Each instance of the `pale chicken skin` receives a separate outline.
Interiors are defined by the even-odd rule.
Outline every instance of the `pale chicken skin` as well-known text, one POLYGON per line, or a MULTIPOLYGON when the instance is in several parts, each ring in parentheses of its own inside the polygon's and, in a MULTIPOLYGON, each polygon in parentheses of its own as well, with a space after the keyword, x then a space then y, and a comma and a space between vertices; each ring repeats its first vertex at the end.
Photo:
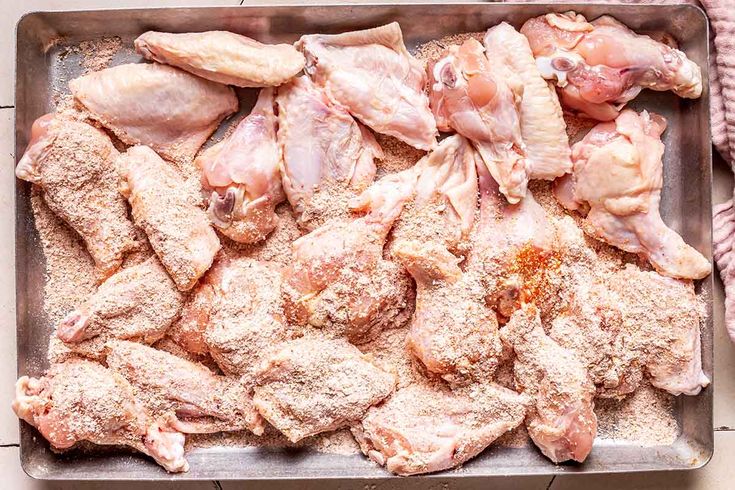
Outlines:
POLYGON ((731 267, 733 255, 733 249, 735 233, 735 211, 732 198, 726 202, 717 206, 713 210, 713 257, 717 265, 725 290, 725 325, 730 338, 735 342, 735 287, 735 268, 731 267))
POLYGON ((560 89, 562 103, 569 108, 601 121, 610 121, 616 118, 626 103, 636 97, 643 88, 659 91, 672 91, 683 98, 699 98, 702 92, 702 79, 700 67, 687 58, 684 53, 644 35, 639 35, 610 16, 603 16, 589 23, 582 15, 571 12, 562 14, 552 13, 528 20, 520 30, 528 39, 543 77, 554 81, 560 89))
POLYGON ((401 29, 397 22, 375 28, 333 35, 318 34, 303 36, 296 47, 304 52, 306 59, 305 71, 316 83, 324 88, 331 99, 348 109, 351 114, 376 132, 389 135, 419 149, 430 150, 436 145, 437 128, 425 92, 426 76, 419 61, 411 56, 404 45, 401 29))
POLYGON ((276 138, 277 119, 274 113, 274 98, 272 89, 262 89, 256 104, 250 114, 239 123, 232 134, 206 150, 194 161, 202 173, 202 186, 208 201, 207 215, 221 233, 233 240, 242 243, 255 243, 263 240, 277 225, 276 206, 286 199, 281 183, 280 167, 282 163, 281 151, 276 138))
POLYGON ((247 429, 259 436, 264 431, 264 422, 255 409, 250 394, 250 387, 238 378, 217 375, 202 365, 138 343, 114 340, 108 343, 106 361, 109 367, 129 382, 150 411, 167 414, 169 425, 182 433, 209 433, 247 429))
POLYGON ((346 341, 303 338, 281 344, 276 351, 264 360, 257 374, 254 392, 254 402, 260 413, 292 442, 296 442, 306 437, 347 426, 358 421, 370 406, 377 404, 393 392, 396 382, 396 375, 387 371, 346 341))
POLYGON ((405 204, 413 196, 417 174, 412 168, 401 173, 391 174, 378 181, 350 203, 353 210, 367 212, 364 216, 345 222, 331 222, 296 240, 292 243, 293 262, 285 271, 284 289, 286 301, 286 313, 289 321, 301 325, 308 324, 321 328, 334 335, 347 337, 353 343, 363 343, 372 339, 385 328, 401 324, 410 316, 411 294, 410 281, 398 265, 382 258, 384 244, 391 228, 405 204))
POLYGON ((355 121, 345 109, 329 100, 325 91, 317 86, 307 76, 302 76, 280 88, 277 99, 279 114, 278 141, 283 152, 282 180, 285 192, 302 228, 311 231, 332 218, 345 218, 348 212, 346 201, 358 194, 372 183, 376 172, 374 159, 383 157, 382 150, 371 133, 355 121))
POLYGON ((163 160, 151 148, 144 146, 136 146, 131 148, 118 159, 117 164, 125 182, 120 191, 127 197, 132 209, 133 220, 146 234, 154 251, 180 290, 185 291, 190 290, 201 276, 208 270, 220 248, 220 243, 204 212, 191 203, 187 197, 182 177, 173 166, 163 160))
POLYGON ((57 336, 74 350, 86 351, 99 349, 106 340, 117 338, 152 344, 161 338, 178 315, 184 301, 183 296, 156 257, 151 257, 142 263, 123 269, 103 282, 87 301, 68 314, 57 327, 57 336), (94 346, 88 346, 85 340, 95 339, 94 346))
POLYGON ((74 97, 89 113, 92 118, 98 121, 125 143, 131 145, 147 145, 169 160, 191 159, 224 118, 238 110, 238 99, 230 87, 206 80, 170 66, 155 64, 128 64, 116 66, 82 76, 69 82, 69 87, 74 97))
POLYGON ((515 388, 532 399, 532 404, 526 418, 526 425, 529 435, 539 449, 554 463, 570 460, 583 462, 590 453, 597 430, 597 420, 594 410, 595 387, 588 374, 587 367, 574 351, 562 347, 545 333, 538 311, 534 305, 525 305, 516 311, 501 332, 504 341, 511 345, 516 357, 513 364, 515 388))
POLYGON ((42 378, 23 376, 16 382, 16 394, 12 406, 17 416, 38 429, 54 448, 61 450, 70 448, 80 441, 87 441, 99 445, 124 445, 148 455, 169 472, 188 472, 189 465, 184 457, 184 435, 167 426, 154 421, 142 405, 136 400, 132 386, 121 376, 97 363, 76 359, 52 366, 42 378))
POLYGON ((660 215, 659 207, 663 178, 663 160, 664 146, 660 138, 666 126, 665 118, 654 114, 624 110, 614 122, 597 124, 581 141, 574 145, 572 157, 574 164, 573 174, 559 181, 555 191, 558 200, 569 209, 588 210, 585 220, 594 236, 623 250, 643 256, 661 273, 675 278, 702 279, 711 273, 711 264, 701 253, 684 242, 681 236, 665 224, 660 215))
POLYGON ((440 130, 446 131, 452 129, 472 141, 494 179, 499 183, 501 191, 512 204, 520 201, 526 194, 529 170, 521 129, 520 113, 523 87, 518 78, 501 63, 492 64, 486 56, 483 46, 476 39, 469 39, 459 46, 453 46, 434 64, 429 66, 431 107, 440 130))
POLYGON ((175 66, 200 77, 220 83, 242 87, 265 87, 281 85, 297 75, 304 67, 304 56, 290 44, 264 44, 242 35, 225 31, 212 31, 193 33, 171 33, 148 31, 137 38, 134 43, 137 52, 146 58, 157 62, 175 66))
POLYGON ((503 22, 488 30, 484 38, 484 45, 488 56, 492 63, 502 64, 518 78, 523 86, 523 91, 520 104, 520 119, 521 135, 525 146, 529 178, 551 180, 571 171, 572 165, 570 156, 571 152, 562 111, 555 90, 541 75, 526 37, 517 31, 509 24, 503 22))
POLYGON ((393 473, 403 476, 434 472, 458 466, 479 454, 499 437, 523 423, 528 401, 523 395, 491 383, 477 384, 462 391, 452 391, 440 384, 432 385, 421 382, 400 389, 383 404, 370 408, 359 424, 353 426, 352 431, 364 454, 393 473))
POLYGON ((124 198, 118 194, 120 178, 115 169, 115 160, 118 154, 109 137, 102 131, 85 123, 62 119, 52 113, 40 117, 33 124, 29 143, 15 170, 17 177, 41 187, 44 200, 51 210, 77 232, 84 242, 95 263, 98 279, 103 280, 118 270, 126 253, 138 247, 134 226, 128 217, 124 198))

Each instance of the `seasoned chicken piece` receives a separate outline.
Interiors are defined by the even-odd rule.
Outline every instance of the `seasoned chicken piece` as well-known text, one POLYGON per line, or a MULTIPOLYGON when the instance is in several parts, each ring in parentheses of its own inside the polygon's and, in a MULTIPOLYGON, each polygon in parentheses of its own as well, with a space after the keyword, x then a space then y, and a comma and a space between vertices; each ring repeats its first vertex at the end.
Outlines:
POLYGON ((21 377, 16 384, 16 395, 12 405, 16 415, 38 429, 54 448, 62 450, 69 448, 81 441, 88 441, 98 445, 123 445, 131 447, 154 458, 156 462, 171 472, 188 471, 189 466, 184 457, 184 435, 153 421, 148 413, 134 397, 133 388, 124 378, 99 364, 84 360, 74 359, 61 364, 54 364, 42 378, 21 377))
POLYGON ((735 287, 735 267, 731 267, 733 254, 733 248, 735 233, 735 211, 732 198, 726 202, 715 207, 713 211, 713 257, 717 265, 725 290, 725 326, 731 339, 735 342, 735 287))
POLYGON ((286 198, 281 184, 280 167, 282 163, 281 151, 276 140, 277 119, 274 113, 273 89, 262 89, 256 104, 250 114, 240 122, 233 133, 225 139, 204 151, 195 162, 202 172, 202 187, 208 195, 208 215, 213 224, 225 235, 236 242, 253 243, 263 240, 276 226, 278 219, 275 212, 276 206, 286 198))
POLYGON ((67 315, 57 327, 57 336, 74 350, 74 344, 82 343, 79 347, 84 348, 85 340, 97 338, 100 345, 109 339, 125 339, 151 344, 163 337, 171 323, 176 319, 183 304, 183 296, 156 257, 151 257, 143 263, 126 268, 107 279, 87 301, 67 315))
POLYGON ((132 209, 132 215, 136 224, 144 230, 156 254, 180 290, 185 291, 191 289, 197 281, 210 267, 216 254, 220 248, 220 243, 204 212, 189 202, 184 187, 183 178, 174 168, 163 160, 151 148, 144 146, 134 146, 120 156, 117 162, 119 169, 125 181, 120 191, 127 197, 132 209))
POLYGON ((406 475, 434 472, 457 466, 476 456, 500 436, 520 425, 524 419, 527 401, 525 397, 503 387, 490 383, 478 384, 461 391, 451 391, 444 386, 415 383, 399 390, 384 403, 370 409, 360 423, 353 426, 352 431, 366 455, 392 473, 406 475))
POLYGON ((680 278, 700 279, 709 275, 711 268, 709 261, 699 252, 685 243, 681 237, 664 223, 659 212, 660 195, 663 183, 663 157, 664 146, 660 138, 667 124, 663 117, 643 111, 639 114, 631 110, 624 110, 614 122, 597 124, 581 141, 574 145, 572 157, 574 164, 573 174, 562 181, 555 192, 561 203, 572 209, 589 207, 586 222, 594 236, 623 250, 643 256, 662 274, 680 278))
POLYGON ((324 91, 318 87, 307 77, 302 76, 280 88, 277 99, 279 114, 278 140, 283 152, 283 187, 302 227, 310 231, 334 217, 345 217, 348 211, 346 201, 360 192, 372 183, 376 170, 374 159, 383 157, 382 150, 370 132, 356 122, 344 108, 331 102, 324 91))
POLYGON ((476 39, 469 39, 460 46, 452 46, 441 59, 429 67, 431 104, 439 129, 444 131, 453 129, 473 142, 494 179, 499 183, 501 191, 511 203, 516 203, 525 196, 530 166, 526 158, 526 149, 522 138, 520 114, 523 86, 515 75, 501 63, 491 63, 485 55, 483 46, 476 39))
POLYGON ((401 29, 397 22, 375 28, 333 35, 318 34, 303 36, 296 46, 303 51, 306 57, 305 71, 318 85, 323 86, 331 99, 348 109, 352 115, 376 132, 392 136, 422 150, 429 150, 436 144, 437 128, 424 92, 426 77, 420 62, 411 56, 404 45, 401 29))
POLYGON ((669 278, 654 272, 641 271, 631 264, 597 282, 581 281, 566 312, 555 319, 551 325, 550 336, 562 346, 575 351, 587 366, 593 382, 597 385, 599 397, 622 397, 637 389, 645 371, 654 386, 674 394, 696 395, 710 382, 701 368, 700 314, 691 282, 669 278))
POLYGON ((396 385, 396 376, 373 363, 371 357, 361 354, 357 348, 342 340, 329 340, 302 338, 281 345, 278 350, 263 362, 256 379, 254 402, 260 413, 292 442, 323 432, 335 430, 358 421, 369 407, 378 403, 390 395, 396 385))
POLYGON ((597 430, 597 420, 594 410, 595 387, 590 378, 586 366, 574 351, 562 347, 545 333, 537 309, 532 305, 525 305, 513 314, 509 322, 501 331, 502 339, 512 346, 516 357, 513 364, 515 388, 532 399, 533 403, 526 418, 526 425, 529 435, 542 452, 554 463, 570 460, 583 462, 591 450, 597 430))
POLYGON ((394 253, 414 278, 417 285, 416 307, 409 333, 406 340, 408 348, 421 362, 430 373, 436 374, 454 385, 465 384, 474 380, 490 379, 500 361, 502 350, 495 312, 485 305, 485 291, 477 274, 462 272, 458 265, 459 260, 442 246, 434 243, 402 242, 396 246, 394 253))
POLYGON ((87 124, 70 120, 61 119, 52 113, 41 117, 33 123, 29 145, 16 166, 16 176, 39 186, 43 191, 44 200, 52 211, 73 228, 83 239, 95 263, 98 276, 102 280, 112 274, 120 267, 125 253, 137 247, 134 227, 128 217, 125 200, 118 192, 120 178, 115 169, 114 161, 118 154, 109 137, 102 131, 87 124))
POLYGON ((571 12, 562 14, 552 13, 528 20, 520 30, 528 39, 536 60, 537 65, 545 78, 553 80, 560 89, 563 104, 592 118, 603 121, 611 121, 617 117, 620 110, 644 88, 660 91, 671 91, 684 98, 699 98, 702 92, 701 69, 682 52, 644 35, 637 35, 626 26, 609 16, 603 16, 589 23, 582 15, 571 12))
POLYGON ((304 67, 304 56, 290 44, 267 45, 245 36, 225 31, 214 31, 191 33, 171 33, 148 31, 137 38, 134 43, 137 52, 147 59, 175 66, 206 79, 225 84, 241 87, 264 87, 281 85, 297 75, 304 67))
POLYGON ((249 387, 238 378, 216 375, 202 365, 138 343, 114 340, 108 343, 107 365, 125 378, 134 388, 139 399, 153 412, 169 414, 168 424, 183 433, 209 433, 247 429, 260 436, 264 431, 264 422, 253 406, 249 387))
POLYGON ((571 171, 570 147, 562 112, 555 90, 544 79, 538 69, 527 39, 505 21, 488 30, 484 38, 484 45, 491 63, 501 64, 518 77, 523 86, 523 92, 520 105, 520 117, 521 135, 526 149, 529 179, 553 179, 571 171))
POLYGON ((365 216, 344 222, 330 222, 293 242, 293 262, 285 272, 284 290, 286 301, 286 314, 291 322, 326 328, 330 334, 345 336, 353 343, 363 343, 370 340, 386 327, 399 325, 411 315, 408 306, 412 303, 410 281, 398 265, 382 258, 384 244, 392 225, 400 213, 404 204, 413 195, 417 176, 412 167, 404 172, 387 175, 350 203, 354 210, 368 212, 365 216))
POLYGON ((91 116, 113 132, 125 143, 131 145, 141 144, 149 146, 166 158, 172 160, 185 159, 190 160, 225 117, 237 111, 238 101, 233 90, 229 87, 203 79, 172 67, 155 63, 151 64, 124 64, 85 75, 69 82, 69 87, 76 100, 88 110, 91 116))

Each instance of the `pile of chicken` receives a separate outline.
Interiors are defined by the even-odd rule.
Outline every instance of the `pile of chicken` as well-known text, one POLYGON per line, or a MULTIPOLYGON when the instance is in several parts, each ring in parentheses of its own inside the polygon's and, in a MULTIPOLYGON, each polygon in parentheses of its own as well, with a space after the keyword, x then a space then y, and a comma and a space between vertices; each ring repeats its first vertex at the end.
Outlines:
POLYGON ((590 22, 575 13, 550 14, 528 20, 519 32, 505 22, 488 29, 483 44, 474 38, 450 47, 425 69, 406 49, 398 23, 335 35, 306 35, 293 45, 265 45, 232 32, 145 33, 134 42, 139 53, 154 63, 127 64, 84 75, 68 84, 85 121, 51 113, 34 122, 30 143, 16 169, 17 176, 38 186, 48 207, 81 236, 99 271, 99 289, 57 326, 55 334, 76 356, 54 365, 40 378, 20 377, 13 409, 60 450, 84 440, 97 444, 127 445, 149 455, 170 472, 186 471, 185 434, 240 430, 261 434, 268 423, 292 441, 349 426, 365 455, 401 476, 456 467, 481 452, 500 436, 524 423, 533 442, 552 462, 585 461, 596 434, 595 397, 626 397, 646 378, 655 386, 676 395, 695 395, 710 382, 701 367, 699 318, 692 281, 709 275, 710 263, 660 218, 664 118, 623 107, 645 87, 695 99, 702 91, 700 69, 680 51, 633 32, 608 16, 590 22), (279 222, 275 207, 287 200, 303 235, 293 242, 288 266, 222 253, 220 239, 253 245, 266 239, 279 222), (423 377, 414 384, 398 386, 395 369, 359 349, 387 329, 410 322, 405 349, 423 377), (596 254, 574 221, 590 236, 648 260, 653 269, 633 263, 603 274, 585 269, 584 254, 596 254), (375 179, 376 163, 384 154, 373 133, 390 136, 427 153, 413 167, 375 179), (199 151, 221 121, 239 108, 232 86, 261 88, 256 106, 221 142, 199 151), (554 180, 555 197, 576 218, 553 219, 528 190, 531 179, 554 180), (193 202, 183 190, 184 177, 170 160, 197 157, 204 202, 193 202), (601 121, 570 149, 561 108, 601 121), (146 261, 121 269, 125 255, 140 246, 143 235, 154 252, 146 261), (513 391, 493 381, 500 363, 513 362, 513 391), (189 359, 150 346, 164 336, 176 343, 189 359), (126 145, 120 154, 111 137, 126 145))

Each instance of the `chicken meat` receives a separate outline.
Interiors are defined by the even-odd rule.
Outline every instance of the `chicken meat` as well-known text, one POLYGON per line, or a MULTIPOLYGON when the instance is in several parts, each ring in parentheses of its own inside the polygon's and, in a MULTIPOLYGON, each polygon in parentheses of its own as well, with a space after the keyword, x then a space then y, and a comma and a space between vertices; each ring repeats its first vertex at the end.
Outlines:
POLYGON ((404 476, 439 471, 457 466, 476 456, 500 436, 523 423, 528 401, 523 395, 491 383, 478 384, 461 391, 452 391, 440 384, 415 383, 397 391, 383 404, 370 408, 360 422, 352 427, 352 431, 364 454, 393 473, 404 476))
POLYGON ((663 160, 664 146, 660 138, 667 124, 663 117, 645 111, 638 113, 625 109, 614 122, 599 123, 579 142, 574 145, 572 157, 574 164, 573 174, 558 181, 555 193, 559 201, 567 208, 587 211, 586 225, 594 236, 625 251, 638 254, 648 259, 655 269, 663 274, 679 278, 702 279, 711 273, 711 264, 701 253, 684 242, 681 236, 665 224, 660 215, 659 207, 663 178, 663 160))
POLYGON ((135 228, 128 217, 125 200, 118 192, 120 178, 116 171, 114 162, 118 154, 110 139, 103 131, 84 123, 61 118, 52 113, 39 118, 33 123, 30 140, 27 148, 16 167, 16 176, 42 188, 44 200, 51 210, 80 235, 95 263, 98 277, 102 280, 114 273, 121 266, 125 253, 137 248, 135 228))
POLYGON ((183 433, 209 433, 247 429, 259 436, 264 432, 264 422, 254 407, 250 393, 251 388, 238 378, 217 375, 204 366, 138 343, 115 340, 107 344, 107 363, 110 369, 126 379, 133 387, 139 400, 152 412, 166 414, 168 425, 183 433))
POLYGON ((206 80, 170 66, 155 64, 124 64, 87 74, 69 82, 69 87, 75 99, 89 112, 90 116, 110 130, 123 142, 130 145, 148 145, 169 160, 191 160, 202 145, 225 117, 237 111, 238 99, 230 87, 206 80))
POLYGON ((526 425, 529 435, 539 449, 554 463, 570 460, 583 462, 590 453, 597 430, 597 420, 594 409, 595 386, 592 382, 585 364, 573 350, 562 347, 545 333, 538 311, 534 305, 525 305, 513 314, 509 322, 501 331, 502 339, 512 346, 515 356, 513 365, 515 389, 531 398, 532 403, 526 418, 526 425))
POLYGON ((525 144, 522 137, 520 116, 523 87, 520 79, 502 63, 491 63, 486 56, 482 44, 473 38, 460 45, 451 46, 439 60, 429 67, 431 105, 439 130, 446 131, 452 129, 472 141, 494 179, 499 183, 501 191, 512 204, 520 201, 526 194, 530 166, 527 161, 525 144))
POLYGON ((562 103, 569 108, 601 121, 615 120, 622 108, 645 88, 660 91, 671 91, 684 98, 699 98, 702 92, 702 78, 699 66, 687 58, 684 53, 644 35, 639 35, 607 14, 589 23, 582 15, 573 12, 562 13, 551 13, 528 20, 520 30, 528 39, 540 71, 544 77, 555 82, 560 90, 562 103))
POLYGON ((54 448, 61 450, 70 448, 80 441, 87 441, 99 445, 125 445, 148 455, 169 472, 188 471, 189 466, 184 457, 184 435, 165 425, 155 421, 135 397, 132 386, 120 375, 94 362, 77 359, 53 365, 41 379, 23 376, 16 382, 16 395, 12 405, 16 415, 38 429, 54 448))
POLYGON ((137 38, 134 42, 136 51, 147 59, 161 63, 175 66, 200 77, 220 83, 242 87, 265 87, 281 85, 297 75, 304 67, 304 56, 290 44, 280 44, 274 45, 264 44, 242 35, 226 31, 214 31, 191 33, 171 33, 148 31, 137 38))
POLYGON ((302 227, 309 232, 330 219, 347 217, 348 211, 346 202, 369 186, 373 181, 376 171, 374 159, 383 157, 381 148, 371 133, 355 121, 345 109, 329 100, 324 90, 315 85, 308 77, 302 76, 280 88, 277 99, 279 114, 278 140, 283 152, 283 187, 302 227))
POLYGON ((335 430, 358 421, 370 406, 377 404, 391 394, 396 384, 396 375, 375 364, 371 357, 364 355, 355 347, 343 340, 326 340, 314 338, 301 338, 280 345, 276 351, 263 361, 256 378, 254 401, 260 413, 292 442, 323 432, 335 430))
POLYGON ((430 150, 436 145, 437 128, 425 92, 426 76, 421 63, 410 55, 404 44, 401 28, 397 22, 375 28, 333 35, 316 34, 303 36, 296 46, 304 52, 306 59, 305 71, 318 85, 322 86, 333 101, 347 108, 351 114, 376 132, 389 135, 419 149, 430 150))
POLYGON ((154 251, 180 290, 185 291, 190 290, 201 276, 208 270, 220 248, 220 243, 204 212, 189 201, 185 190, 183 178, 174 167, 163 160, 151 148, 144 146, 136 146, 129 149, 119 157, 117 163, 124 180, 121 192, 127 197, 132 209, 132 215, 135 222, 146 234, 154 251))
POLYGON ((276 137, 277 119, 274 113, 274 98, 272 89, 262 89, 256 104, 250 114, 239 123, 231 135, 204 151, 195 162, 202 172, 202 186, 208 201, 207 215, 219 231, 232 240, 242 243, 255 243, 263 240, 277 225, 276 206, 286 199, 281 183, 280 167, 282 163, 282 156, 276 137))

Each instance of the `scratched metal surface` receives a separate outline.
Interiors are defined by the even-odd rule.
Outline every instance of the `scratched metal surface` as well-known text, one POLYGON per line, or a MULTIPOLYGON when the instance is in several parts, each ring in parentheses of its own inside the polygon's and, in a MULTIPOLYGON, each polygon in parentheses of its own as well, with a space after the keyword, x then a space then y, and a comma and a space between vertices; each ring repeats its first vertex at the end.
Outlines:
MULTIPOLYGON (((177 32, 223 29, 238 32, 266 42, 293 42, 305 33, 350 31, 398 20, 409 48, 449 34, 483 30, 503 20, 519 27, 526 19, 552 10, 563 11, 573 8, 591 18, 610 13, 635 30, 664 30, 673 35, 687 55, 702 67, 706 80, 708 49, 706 16, 693 6, 611 5, 545 5, 473 3, 434 5, 393 5, 166 8, 31 13, 20 20, 17 30, 16 102, 16 155, 20 156, 27 143, 32 121, 53 108, 52 95, 66 92, 66 83, 80 72, 79 59, 72 56, 61 57, 62 45, 48 46, 60 37, 66 45, 115 34, 129 45, 136 36, 149 29, 177 32)), ((306 451, 245 448, 199 448, 187 455, 192 468, 187 474, 170 475, 142 455, 106 451, 94 456, 77 454, 55 455, 36 431, 23 422, 21 429, 21 462, 27 474, 39 479, 124 479, 139 480, 382 479, 390 476, 361 455, 343 456, 306 451)), ((520 449, 492 447, 459 469, 440 473, 442 479, 506 475, 593 473, 694 469, 708 462, 713 450, 712 386, 695 397, 679 397, 675 408, 681 434, 672 446, 641 447, 619 441, 599 439, 584 465, 552 465, 534 447, 520 449)), ((631 106, 649 109, 664 115, 670 124, 663 138, 666 145, 662 214, 666 222, 706 256, 711 257, 711 205, 712 171, 707 91, 699 101, 682 100, 671 94, 645 91, 631 106)), ((39 375, 45 369, 50 326, 43 310, 44 259, 33 222, 27 182, 16 181, 16 289, 19 374, 39 375)), ((702 333, 704 370, 712 377, 712 276, 699 283, 698 290, 708 301, 708 318, 702 333)), ((116 56, 114 64, 139 60, 131 49, 116 56)), ((244 112, 252 105, 255 91, 240 91, 244 112)))

